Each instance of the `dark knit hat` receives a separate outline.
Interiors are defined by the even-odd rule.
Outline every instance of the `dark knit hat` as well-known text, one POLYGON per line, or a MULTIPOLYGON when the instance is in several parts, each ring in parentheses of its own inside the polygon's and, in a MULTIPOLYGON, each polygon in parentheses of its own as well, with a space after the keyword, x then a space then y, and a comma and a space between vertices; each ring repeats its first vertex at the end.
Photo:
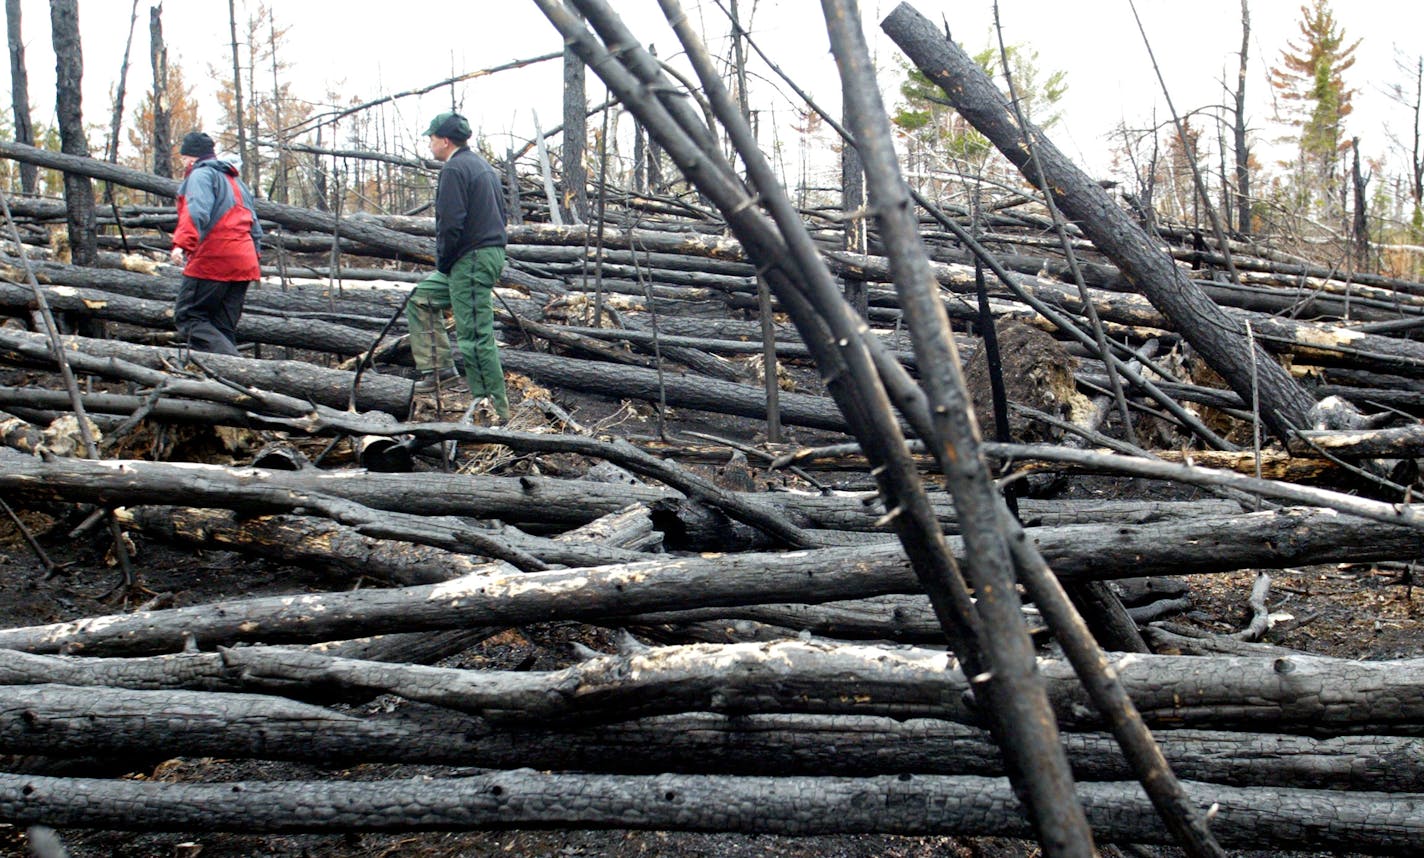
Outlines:
POLYGON ((215 155, 215 146, 211 137, 204 132, 194 131, 186 134, 181 142, 180 155, 198 157, 215 155))
POLYGON ((471 137, 471 128, 466 118, 456 112, 444 112, 434 118, 425 132, 425 136, 437 136, 444 137, 458 143, 463 143, 471 137))

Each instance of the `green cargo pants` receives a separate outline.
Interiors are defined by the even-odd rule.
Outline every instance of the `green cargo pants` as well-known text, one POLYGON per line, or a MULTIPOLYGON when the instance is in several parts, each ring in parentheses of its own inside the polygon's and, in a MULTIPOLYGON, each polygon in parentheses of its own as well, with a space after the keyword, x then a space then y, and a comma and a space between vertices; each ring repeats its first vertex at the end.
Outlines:
POLYGON ((508 397, 493 327, 492 291, 504 266, 506 256, 504 247, 479 248, 460 258, 447 276, 437 271, 417 283, 406 310, 412 352, 417 368, 424 373, 453 366, 450 344, 444 325, 444 310, 451 310, 455 319, 456 339, 464 365, 465 376, 475 400, 487 396, 501 419, 509 416, 508 397))

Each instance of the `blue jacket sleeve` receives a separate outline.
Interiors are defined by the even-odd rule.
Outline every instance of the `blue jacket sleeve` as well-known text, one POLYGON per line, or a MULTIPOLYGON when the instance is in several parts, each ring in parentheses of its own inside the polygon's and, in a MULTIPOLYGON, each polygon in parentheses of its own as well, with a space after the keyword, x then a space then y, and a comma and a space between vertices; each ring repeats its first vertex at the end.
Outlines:
POLYGON ((216 192, 211 171, 204 170, 201 175, 189 175, 190 181, 185 181, 186 189, 186 200, 189 216, 198 233, 200 239, 205 238, 213 223, 213 213, 217 200, 216 192))

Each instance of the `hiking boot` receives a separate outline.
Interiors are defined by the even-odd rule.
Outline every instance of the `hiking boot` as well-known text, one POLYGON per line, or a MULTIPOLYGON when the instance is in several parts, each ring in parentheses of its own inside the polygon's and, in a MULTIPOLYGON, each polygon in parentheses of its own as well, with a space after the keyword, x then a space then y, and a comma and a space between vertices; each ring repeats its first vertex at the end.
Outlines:
POLYGON ((415 383, 413 388, 416 393, 425 393, 434 392, 437 388, 446 389, 455 389, 463 378, 454 367, 447 367, 434 372, 426 373, 415 383))

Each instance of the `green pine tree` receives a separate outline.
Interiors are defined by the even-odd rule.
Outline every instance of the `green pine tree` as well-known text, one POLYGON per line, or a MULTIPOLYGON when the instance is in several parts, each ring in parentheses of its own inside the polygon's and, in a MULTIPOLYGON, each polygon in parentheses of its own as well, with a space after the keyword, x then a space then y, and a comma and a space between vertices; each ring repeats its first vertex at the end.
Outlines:
POLYGON ((1269 70, 1269 82, 1285 106, 1283 119, 1299 130, 1298 143, 1302 201, 1326 202, 1335 198, 1340 178, 1338 167, 1340 153, 1349 146, 1343 122, 1352 111, 1352 100, 1355 90, 1345 85, 1344 74, 1354 65, 1360 40, 1347 43, 1344 30, 1335 19, 1328 0, 1312 0, 1311 4, 1300 8, 1300 42, 1291 41, 1281 53, 1279 63, 1269 70))

